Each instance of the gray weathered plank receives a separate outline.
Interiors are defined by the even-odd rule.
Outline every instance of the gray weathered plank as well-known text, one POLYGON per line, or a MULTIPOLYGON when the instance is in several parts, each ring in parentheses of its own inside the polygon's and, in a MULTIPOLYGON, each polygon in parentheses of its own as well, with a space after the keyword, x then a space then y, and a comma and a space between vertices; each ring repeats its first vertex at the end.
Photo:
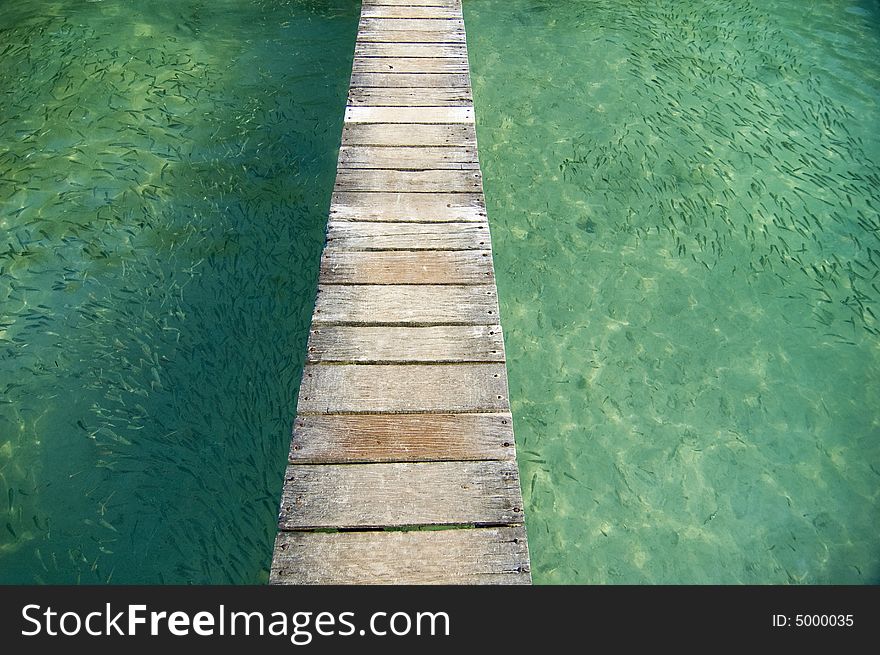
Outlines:
POLYGON ((346 108, 345 117, 346 123, 415 124, 450 124, 457 123, 470 124, 474 123, 474 106, 454 107, 450 106, 432 107, 387 107, 365 106, 351 106, 346 108))
MULTIPOLYGON (((281 532, 277 537, 270 579, 271 584, 440 584, 451 585, 530 584, 529 556, 525 529, 520 526, 422 531, 313 533, 295 532, 281 532)), ((440 631, 446 627, 441 622, 437 624, 440 631)))
POLYGON ((334 191, 339 192, 406 192, 439 193, 450 192, 454 193, 479 192, 483 190, 480 170, 427 170, 423 171, 405 170, 338 169, 334 191))
POLYGON ((413 31, 424 32, 428 31, 445 32, 451 30, 464 31, 464 23, 462 17, 441 19, 421 18, 410 19, 365 17, 361 16, 359 23, 359 33, 367 30, 388 31, 413 31))
POLYGON ((502 333, 499 326, 366 327, 362 326, 328 326, 317 326, 311 330, 307 351, 307 361, 313 363, 328 362, 384 363, 419 362, 503 362, 505 357, 502 333))
POLYGON ((498 314, 495 285, 462 286, 444 285, 319 285, 313 320, 314 325, 325 323, 368 325, 490 325, 497 322, 498 314))
POLYGON ((418 413, 429 412, 488 412, 509 411, 505 365, 500 363, 465 363, 458 364, 307 364, 304 369, 298 400, 298 414, 370 413, 383 412, 418 413))
POLYGON ((289 463, 325 463, 428 461, 515 460, 515 450, 511 415, 507 413, 471 414, 345 414, 301 416, 295 420, 289 455, 289 463))
POLYGON ((429 6, 452 7, 461 7, 461 0, 363 0, 363 5, 374 6, 378 6, 382 5, 389 6, 429 6))
POLYGON ((466 58, 455 58, 451 57, 434 59, 421 57, 417 58, 387 57, 363 57, 354 59, 352 71, 356 73, 383 73, 387 72, 402 73, 465 73, 469 72, 468 62, 466 58))
POLYGON ((286 472, 278 525, 282 531, 327 528, 369 528, 465 524, 497 525, 522 523, 523 515, 516 463, 511 461, 461 461, 455 462, 381 463, 330 465, 289 465, 286 472))
POLYGON ((407 170, 448 169, 459 170, 479 168, 476 148, 463 146, 443 147, 434 146, 422 147, 362 146, 346 146, 340 148, 338 162, 339 168, 369 168, 407 170))
POLYGON ((432 124, 418 125, 351 123, 343 126, 342 145, 409 146, 459 146, 476 147, 476 132, 473 124, 432 124))
MULTIPOLYGON (((270 575, 270 584, 360 584, 465 585, 530 584, 529 556, 525 531, 521 526, 425 531, 318 533, 288 532, 279 534, 275 544, 275 557, 270 575)), ((446 626, 439 620, 436 628, 441 635, 446 626)))
POLYGON ((494 281, 491 251, 468 250, 456 251, 449 250, 443 251, 352 251, 329 247, 324 249, 321 260, 320 277, 323 284, 486 284, 494 281))
POLYGON ((380 193, 338 192, 333 194, 330 209, 330 217, 337 220, 409 222, 441 222, 486 221, 485 201, 482 194, 439 193, 431 194, 409 193, 380 193))
POLYGON ((396 18, 411 19, 415 18, 430 19, 457 19, 462 17, 462 13, 459 8, 447 7, 438 7, 386 6, 364 5, 362 8, 361 16, 365 18, 396 18))
POLYGON ((473 100, 471 92, 467 89, 425 88, 367 88, 351 87, 349 91, 348 100, 349 105, 376 106, 473 106, 473 100))
POLYGON ((364 58, 453 58, 467 61, 467 46, 463 44, 431 43, 368 42, 368 43, 356 43, 354 56, 356 60, 364 58))
POLYGON ((352 73, 350 86, 363 87, 431 87, 456 88, 470 88, 469 74, 450 73, 352 73))
POLYGON ((456 250, 489 248, 491 244, 487 223, 398 223, 330 220, 327 229, 327 244, 336 247, 351 250, 456 250))
POLYGON ((466 33, 462 28, 451 27, 441 30, 411 30, 372 28, 362 29, 358 32, 357 41, 361 43, 442 43, 459 44, 466 43, 466 33))

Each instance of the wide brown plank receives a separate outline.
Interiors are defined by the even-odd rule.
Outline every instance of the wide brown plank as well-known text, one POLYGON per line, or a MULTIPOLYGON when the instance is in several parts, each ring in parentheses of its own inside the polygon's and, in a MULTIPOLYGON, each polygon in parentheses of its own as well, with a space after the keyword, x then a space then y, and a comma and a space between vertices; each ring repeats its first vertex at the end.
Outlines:
POLYGON ((466 43, 466 33, 462 28, 451 25, 446 25, 446 29, 428 30, 412 30, 372 28, 362 29, 358 32, 357 43, 440 43, 461 44, 466 43))
POLYGON ((368 192, 408 192, 437 193, 454 192, 461 193, 482 191, 482 178, 479 170, 432 170, 420 171, 402 170, 338 169, 334 191, 339 192, 363 191, 368 192))
POLYGON ((368 413, 385 412, 416 413, 431 412, 486 412, 509 411, 505 364, 495 363, 463 364, 307 364, 304 369, 298 400, 298 414, 368 413))
POLYGON ((469 74, 451 73, 357 73, 352 73, 350 86, 363 87, 436 87, 470 89, 469 74))
POLYGON ((357 43, 355 49, 355 60, 359 59, 380 57, 385 58, 454 58, 467 60, 467 46, 463 44, 429 43, 393 43, 379 42, 377 43, 357 43))
POLYGON ((456 222, 467 221, 484 222, 486 218, 485 202, 482 194, 440 193, 429 194, 415 193, 384 193, 338 192, 333 194, 330 209, 330 218, 337 220, 410 222, 456 222))
POLYGON ((339 153, 338 164, 339 168, 367 168, 409 170, 442 169, 462 170, 480 168, 475 147, 460 146, 442 147, 437 146, 417 147, 357 146, 342 146, 339 153))
POLYGON ((343 126, 342 145, 407 146, 453 146, 476 147, 476 132, 473 124, 431 124, 417 125, 350 123, 343 126))
POLYGON ((462 17, 461 9, 454 7, 443 7, 431 6, 425 7, 366 5, 362 6, 361 16, 365 18, 397 18, 410 19, 414 18, 431 19, 456 19, 462 17))
POLYGON ((320 278, 323 284, 484 284, 494 281, 491 251, 466 250, 461 251, 352 251, 325 247, 321 260, 320 278))
POLYGON ((497 525, 522 523, 523 517, 517 465, 512 461, 458 461, 454 462, 382 463, 330 465, 289 465, 286 472, 279 517, 279 527, 281 531, 327 528, 371 528, 444 525, 497 525))
POLYGON ((363 88, 353 87, 349 89, 348 104, 354 106, 473 106, 473 100, 471 92, 465 89, 428 88, 363 88))
POLYGON ((289 456, 290 463, 329 463, 418 461, 515 460, 515 449, 511 417, 509 413, 489 414, 345 414, 301 416, 295 420, 289 456))
POLYGON ((307 361, 311 363, 324 362, 386 363, 397 362, 504 362, 504 349, 502 333, 499 326, 444 326, 410 327, 331 326, 314 327, 310 334, 307 350, 307 361))
POLYGON ((327 229, 327 244, 335 247, 353 250, 456 250, 490 248, 489 227, 486 223, 397 223, 330 220, 327 229))
MULTIPOLYGON (((423 531, 310 533, 298 532, 280 532, 276 540, 270 579, 271 584, 441 584, 445 585, 530 584, 529 556, 525 530, 522 526, 423 531)), ((438 631, 446 626, 438 624, 438 631)))
POLYGON ((497 295, 494 284, 462 286, 443 285, 319 285, 312 324, 328 323, 366 325, 491 325, 498 322, 497 295))

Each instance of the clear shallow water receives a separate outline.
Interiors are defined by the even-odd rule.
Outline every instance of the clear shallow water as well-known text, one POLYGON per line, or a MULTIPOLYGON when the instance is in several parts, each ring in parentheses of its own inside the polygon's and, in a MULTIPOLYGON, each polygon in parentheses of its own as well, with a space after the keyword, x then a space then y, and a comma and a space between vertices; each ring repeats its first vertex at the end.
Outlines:
POLYGON ((796 2, 632 0, 469 0, 465 5, 483 173, 492 229, 534 578, 539 583, 879 583, 880 465, 880 113, 880 7, 873 1, 796 2))
POLYGON ((266 580, 283 472, 333 178, 359 6, 347 0, 234 0, 0 2, 0 450, 0 583, 245 583, 266 580))

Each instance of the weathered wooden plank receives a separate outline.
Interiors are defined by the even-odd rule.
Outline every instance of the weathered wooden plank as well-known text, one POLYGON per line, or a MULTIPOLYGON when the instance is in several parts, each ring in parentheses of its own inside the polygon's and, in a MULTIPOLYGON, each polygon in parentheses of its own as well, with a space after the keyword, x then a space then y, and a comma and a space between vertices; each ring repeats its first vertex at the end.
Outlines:
POLYGON ((443 169, 460 170, 480 168, 475 147, 440 147, 434 146, 422 147, 350 146, 342 146, 339 153, 338 168, 366 168, 408 170, 443 169))
POLYGON ((470 88, 469 74, 449 73, 356 73, 352 73, 350 86, 363 87, 434 87, 457 88, 470 88))
POLYGON ((417 193, 378 193, 338 192, 333 194, 330 209, 331 219, 356 221, 429 222, 441 222, 486 221, 485 201, 481 193, 462 194, 450 193, 421 194, 417 193))
POLYGON ((384 5, 387 6, 424 6, 461 7, 461 0, 363 0, 363 5, 376 6, 384 5))
POLYGON ((368 413, 383 412, 418 413, 427 412, 486 412, 509 411, 505 364, 491 363, 468 363, 461 364, 307 364, 304 369, 298 400, 298 414, 368 413))
POLYGON ((471 92, 465 89, 427 88, 365 88, 353 87, 349 89, 348 101, 349 105, 362 106, 473 106, 473 100, 471 92))
POLYGON ((504 347, 501 329, 498 325, 490 326, 471 326, 386 327, 340 326, 319 326, 311 330, 307 351, 307 362, 399 363, 407 362, 504 362, 504 347))
POLYGON ((454 107, 449 106, 441 107, 385 107, 363 106, 351 106, 346 108, 345 121, 349 123, 413 124, 448 124, 459 123, 470 124, 474 122, 474 106, 454 107))
POLYGON ((368 325, 493 325, 498 321, 498 312, 495 285, 461 286, 435 285, 320 285, 317 294, 316 306, 312 320, 315 325, 326 323, 368 325))
POLYGON ((386 6, 364 5, 362 7, 361 16, 365 18, 396 18, 411 19, 415 18, 432 19, 458 19, 462 17, 461 9, 452 7, 438 7, 434 6, 424 7, 402 6, 386 6))
POLYGON ((334 191, 341 192, 414 192, 431 193, 458 192, 462 193, 482 191, 482 182, 480 170, 430 170, 422 171, 406 170, 338 169, 334 191))
POLYGON ((514 460, 516 456, 511 417, 509 413, 473 414, 345 414, 300 416, 295 420, 289 456, 289 463, 325 463, 428 461, 514 460))
POLYGON ((388 31, 413 31, 424 32, 428 31, 445 32, 451 30, 464 31, 464 23, 462 18, 448 18, 444 19, 422 18, 408 19, 367 17, 361 16, 359 23, 359 33, 367 30, 388 31))
POLYGON ((456 250, 490 248, 489 227, 486 223, 398 223, 330 220, 327 229, 327 244, 335 247, 352 250, 456 250))
POLYGON ((277 536, 270 578, 271 584, 475 584, 531 584, 529 558, 525 529, 520 526, 508 527, 422 531, 313 533, 283 532, 277 536))
POLYGON ((352 251, 329 247, 324 249, 321 260, 320 278, 323 284, 484 284, 494 281, 491 252, 475 250, 451 251, 352 251))
POLYGON ((368 528, 465 524, 488 525, 518 524, 523 520, 522 507, 516 463, 511 461, 462 461, 456 462, 381 463, 333 465, 289 465, 286 472, 278 525, 282 531, 327 528, 368 528))
POLYGON ((455 58, 451 57, 434 59, 419 57, 402 58, 398 57, 363 57, 354 59, 352 71, 356 73, 382 73, 386 72, 405 73, 424 73, 428 74, 441 73, 469 73, 469 68, 467 58, 455 58))
POLYGON ((342 146, 357 145, 390 146, 459 146, 476 147, 476 137, 474 124, 428 124, 420 125, 352 123, 343 126, 342 146))
POLYGON ((374 42, 376 43, 356 43, 354 55, 355 59, 368 58, 444 58, 467 59, 468 55, 466 44, 425 43, 374 42))
POLYGON ((369 28, 360 30, 357 37, 358 43, 440 43, 461 44, 466 43, 466 34, 464 29, 450 27, 444 30, 412 30, 369 28))

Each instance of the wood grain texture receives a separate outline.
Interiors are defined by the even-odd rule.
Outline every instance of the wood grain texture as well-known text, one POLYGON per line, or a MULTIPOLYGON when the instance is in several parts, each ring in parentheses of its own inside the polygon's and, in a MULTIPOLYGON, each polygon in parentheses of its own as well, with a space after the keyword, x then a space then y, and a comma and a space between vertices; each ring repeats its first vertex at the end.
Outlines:
POLYGON ((312 328, 307 346, 307 361, 311 363, 328 362, 384 363, 397 362, 503 362, 505 355, 502 332, 498 325, 486 326, 383 327, 347 326, 324 326, 312 328))
POLYGON ((356 61, 358 59, 379 57, 386 58, 452 58, 467 61, 467 46, 463 44, 429 43, 421 43, 379 42, 377 43, 356 43, 354 56, 356 61))
POLYGON ((361 16, 367 18, 395 18, 450 19, 457 19, 462 17, 461 9, 452 7, 445 7, 429 6, 425 7, 373 5, 365 5, 362 6, 361 16))
POLYGON ((474 123, 474 110, 473 106, 454 107, 450 106, 434 107, 395 107, 351 106, 345 110, 345 123, 419 124, 468 123, 474 123))
POLYGON ((473 106, 473 100, 471 92, 467 89, 425 88, 363 88, 353 87, 349 89, 348 104, 354 106, 406 106, 410 107, 437 106, 473 106))
POLYGON ((517 466, 513 461, 457 461, 453 462, 382 463, 330 465, 289 465, 286 472, 278 525, 282 531, 327 528, 370 528, 467 524, 482 525, 521 524, 523 517, 517 466))
POLYGON ((479 168, 476 148, 464 146, 391 147, 387 146, 341 146, 338 159, 338 168, 366 168, 408 170, 442 169, 461 170, 479 168))
POLYGON ((298 414, 368 413, 385 412, 416 413, 431 412, 488 412, 509 411, 505 365, 496 363, 474 363, 467 364, 307 364, 304 369, 298 400, 298 414))
POLYGON ((428 124, 415 126, 390 124, 386 125, 361 123, 343 125, 342 145, 407 146, 453 146, 476 147, 476 132, 473 124, 428 124))
POLYGON ((498 322, 497 296, 494 285, 455 286, 449 285, 319 285, 315 309, 312 321, 316 324, 327 323, 369 325, 491 325, 498 322))
POLYGON ((470 89, 469 75, 457 73, 352 73, 350 86, 363 87, 430 87, 459 88, 470 89))
POLYGON ((457 585, 531 584, 529 558, 525 529, 521 526, 509 527, 427 531, 318 533, 280 532, 276 541, 270 579, 271 584, 432 584, 457 585))
POLYGON ((469 72, 468 62, 466 58, 425 58, 377 57, 362 57, 354 59, 352 71, 356 73, 383 73, 387 72, 402 73, 454 73, 461 74, 469 72))
POLYGON ((411 284, 415 285, 464 284, 486 284, 494 281, 491 252, 475 250, 457 251, 351 251, 334 248, 324 248, 321 260, 320 279, 323 284, 411 284))
POLYGON ((511 417, 509 413, 489 414, 377 414, 300 416, 295 420, 289 456, 289 463, 325 463, 429 461, 500 460, 515 460, 515 449, 511 417))
POLYGON ((421 18, 409 19, 366 17, 362 15, 359 22, 359 33, 371 30, 384 31, 445 32, 451 30, 464 31, 464 22, 462 18, 449 18, 441 20, 428 18, 421 18))
POLYGON ((339 192, 352 192, 356 191, 373 192, 464 193, 482 191, 482 178, 479 170, 426 170, 422 171, 402 170, 338 169, 334 191, 339 192))
POLYGON ((455 250, 490 248, 491 244, 487 223, 394 223, 332 220, 328 222, 326 241, 330 246, 352 250, 455 250))
POLYGON ((380 27, 363 29, 358 32, 357 43, 438 43, 461 44, 466 43, 466 34, 463 28, 446 23, 445 29, 423 30, 384 29, 380 27))
POLYGON ((463 194, 441 193, 428 194, 412 193, 354 193, 338 192, 333 194, 330 211, 331 218, 337 220, 406 222, 410 221, 427 222, 458 222, 467 221, 484 222, 486 218, 485 202, 482 193, 463 194))
POLYGON ((363 0, 363 5, 376 6, 427 6, 456 7, 461 8, 461 0, 363 0))

